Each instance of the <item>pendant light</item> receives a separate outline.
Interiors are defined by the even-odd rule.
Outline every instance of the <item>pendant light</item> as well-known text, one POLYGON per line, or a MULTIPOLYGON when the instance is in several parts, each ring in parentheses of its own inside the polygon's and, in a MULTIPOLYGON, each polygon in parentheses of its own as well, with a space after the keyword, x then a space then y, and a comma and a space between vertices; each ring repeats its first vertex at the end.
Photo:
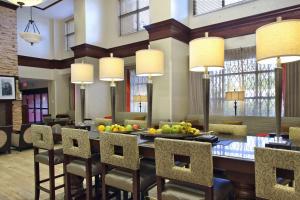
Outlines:
POLYGON ((25 41, 30 43, 32 45, 36 43, 40 42, 41 38, 41 36, 39 30, 34 21, 32 18, 32 6, 30 9, 30 17, 31 17, 25 28, 24 32, 19 33, 20 37, 25 40, 25 41), (30 32, 30 27, 33 31, 34 32, 30 32))
POLYGON ((20 7, 27 6, 34 6, 39 4, 43 2, 45 0, 7 0, 10 2, 16 5, 19 5, 20 7))

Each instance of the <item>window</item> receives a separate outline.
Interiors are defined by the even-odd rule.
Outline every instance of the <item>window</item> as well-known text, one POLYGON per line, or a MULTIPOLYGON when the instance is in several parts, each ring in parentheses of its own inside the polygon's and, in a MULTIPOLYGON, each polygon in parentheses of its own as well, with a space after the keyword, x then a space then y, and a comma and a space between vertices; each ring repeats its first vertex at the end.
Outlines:
POLYGON ((144 26, 149 24, 149 0, 120 0, 120 35, 124 35, 144 30, 144 26))
POLYGON ((218 10, 231 5, 242 3, 249 1, 250 0, 193 0, 193 13, 194 15, 198 15, 207 13, 218 10))
POLYGON ((142 77, 136 76, 136 73, 134 69, 130 69, 132 70, 129 70, 130 84, 130 112, 147 112, 147 77, 142 77))
POLYGON ((48 89, 46 88, 44 89, 40 89, 24 90, 22 95, 23 103, 24 104, 28 106, 28 121, 31 123, 37 123, 42 122, 43 118, 43 115, 47 115, 49 114, 48 95, 48 89))
POLYGON ((275 75, 274 66, 270 65, 261 65, 256 63, 255 54, 255 48, 246 48, 244 49, 231 50, 227 51, 226 59, 224 69, 211 74, 211 85, 210 90, 211 94, 211 112, 215 114, 234 115, 233 102, 224 100, 226 91, 238 90, 242 89, 245 90, 245 102, 238 102, 238 115, 255 116, 275 116, 275 75))
POLYGON ((75 44, 75 31, 74 20, 73 18, 71 19, 66 21, 65 24, 65 50, 69 51, 75 44))

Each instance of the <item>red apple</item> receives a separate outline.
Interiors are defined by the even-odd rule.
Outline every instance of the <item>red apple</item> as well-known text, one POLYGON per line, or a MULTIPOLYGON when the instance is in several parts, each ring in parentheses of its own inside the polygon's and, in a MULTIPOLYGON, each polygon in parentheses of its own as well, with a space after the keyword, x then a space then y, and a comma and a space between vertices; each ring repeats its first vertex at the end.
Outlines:
POLYGON ((138 130, 140 128, 139 125, 135 124, 131 127, 135 130, 138 130))

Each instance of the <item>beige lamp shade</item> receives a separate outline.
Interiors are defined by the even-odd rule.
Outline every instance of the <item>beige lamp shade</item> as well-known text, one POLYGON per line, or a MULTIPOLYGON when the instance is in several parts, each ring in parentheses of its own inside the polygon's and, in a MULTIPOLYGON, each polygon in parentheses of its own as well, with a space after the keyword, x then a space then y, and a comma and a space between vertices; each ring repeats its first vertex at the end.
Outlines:
POLYGON ((225 93, 225 100, 228 101, 244 101, 245 97, 245 91, 229 91, 225 93))
POLYGON ((256 55, 258 63, 263 64, 276 64, 278 58, 280 58, 280 62, 283 63, 293 62, 299 60, 300 60, 300 20, 288 20, 280 21, 280 18, 278 22, 271 23, 261 27, 256 30, 256 55))
POLYGON ((195 39, 189 42, 189 67, 190 71, 198 72, 202 72, 206 69, 209 71, 219 70, 224 68, 224 39, 219 37, 205 37, 201 38, 195 39))
POLYGON ((136 102, 147 102, 147 96, 145 95, 135 95, 137 96, 133 96, 133 101, 136 102))
POLYGON ((45 1, 46 0, 7 0, 10 2, 16 5, 21 5, 22 3, 22 6, 34 6, 39 4, 45 1))
POLYGON ((164 56, 163 52, 159 50, 150 49, 146 49, 144 50, 140 50, 136 52, 136 75, 139 76, 162 76, 164 73, 164 56))
POLYGON ((99 62, 99 79, 103 81, 123 81, 124 79, 124 60, 120 58, 114 57, 113 57, 111 53, 111 57, 105 57, 100 59, 99 62))
POLYGON ((93 83, 94 79, 94 70, 93 65, 84 63, 76 63, 71 65, 71 82, 77 84, 89 84, 93 83))

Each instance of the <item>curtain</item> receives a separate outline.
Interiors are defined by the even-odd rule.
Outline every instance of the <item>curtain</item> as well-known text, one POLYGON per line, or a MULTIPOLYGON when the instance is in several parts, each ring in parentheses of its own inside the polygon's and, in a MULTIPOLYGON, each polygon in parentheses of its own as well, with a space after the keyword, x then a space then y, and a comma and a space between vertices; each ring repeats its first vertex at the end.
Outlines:
MULTIPOLYGON (((225 101, 225 94, 227 91, 240 90, 245 90, 245 101, 238 101, 238 115, 267 116, 275 116, 275 85, 274 66, 270 65, 258 65, 256 62, 256 47, 248 47, 244 48, 225 50, 225 58, 224 69, 222 70, 210 73, 211 80, 210 85, 210 113, 218 115, 234 115, 233 102, 231 101, 225 101)), ((202 79, 200 74, 190 73, 190 113, 198 114, 202 114, 202 79)))
POLYGON ((285 116, 290 117, 300 117, 300 62, 295 62, 293 63, 287 63, 286 66, 286 78, 285 76, 286 81, 285 96, 284 108, 284 112, 285 116))

